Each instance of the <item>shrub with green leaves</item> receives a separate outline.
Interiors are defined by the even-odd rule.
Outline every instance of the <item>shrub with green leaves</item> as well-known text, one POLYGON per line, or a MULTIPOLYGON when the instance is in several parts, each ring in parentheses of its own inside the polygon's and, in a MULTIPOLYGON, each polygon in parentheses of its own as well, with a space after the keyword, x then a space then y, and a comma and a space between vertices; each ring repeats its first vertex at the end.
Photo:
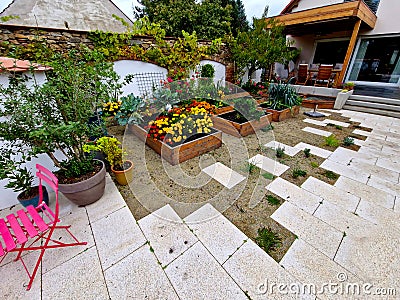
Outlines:
POLYGON ((128 124, 140 124, 143 120, 141 112, 145 107, 145 103, 144 99, 140 97, 134 96, 134 94, 130 94, 122 97, 120 99, 122 102, 119 110, 115 117, 119 125, 124 126, 128 124))
POLYGON ((311 163, 310 161, 310 164, 312 168, 316 168, 320 166, 319 165, 317 162, 312 161, 311 163))
POLYGON ((275 250, 282 245, 281 238, 279 235, 274 232, 269 228, 259 228, 258 231, 258 235, 255 239, 256 242, 265 252, 270 253, 270 252, 275 250))
POLYGON ((297 168, 294 168, 292 172, 292 176, 293 178, 304 177, 307 175, 307 172, 301 169, 296 167, 297 168))
POLYGON ((233 102, 235 110, 238 112, 245 118, 249 121, 254 120, 258 120, 263 116, 266 114, 264 112, 257 109, 257 105, 254 99, 247 97, 245 98, 239 98, 234 100, 233 102))
POLYGON ((339 178, 339 175, 331 171, 327 170, 324 174, 324 176, 328 178, 329 179, 335 180, 339 178))
POLYGON ((346 137, 345 139, 344 137, 343 144, 345 146, 350 146, 354 145, 354 138, 350 137, 346 137))
POLYGON ((327 137, 325 137, 325 145, 332 147, 338 147, 340 145, 340 141, 336 138, 336 136, 332 134, 333 135, 331 135, 327 137))
POLYGON ((311 149, 307 148, 306 147, 303 151, 304 154, 306 158, 309 158, 311 155, 311 149))
POLYGON ((201 67, 201 77, 206 78, 214 78, 215 73, 215 69, 213 65, 211 64, 206 64, 201 67))
POLYGON ((284 156, 285 152, 285 148, 283 147, 278 146, 275 151, 275 154, 277 158, 282 158, 284 156))
POLYGON ((281 203, 279 199, 273 196, 269 195, 267 195, 267 200, 270 205, 279 205, 281 203))
POLYGON ((275 83, 269 85, 269 92, 268 100, 266 104, 269 108, 277 110, 282 110, 288 108, 292 108, 293 106, 300 105, 302 101, 302 99, 291 85, 287 83, 275 83))

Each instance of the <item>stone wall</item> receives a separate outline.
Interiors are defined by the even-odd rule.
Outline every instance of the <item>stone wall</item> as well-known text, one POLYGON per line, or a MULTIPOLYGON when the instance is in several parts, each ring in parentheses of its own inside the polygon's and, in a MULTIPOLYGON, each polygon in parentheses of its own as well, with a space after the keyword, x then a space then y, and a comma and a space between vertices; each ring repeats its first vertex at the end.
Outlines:
MULTIPOLYGON (((27 47, 36 39, 41 39, 45 41, 51 49, 63 52, 77 48, 81 45, 85 45, 92 49, 94 46, 93 42, 88 38, 88 32, 84 31, 77 31, 56 29, 38 28, 34 28, 19 26, 0 24, 0 41, 20 46, 27 47)), ((234 74, 234 65, 230 59, 230 53, 227 46, 223 45, 219 53, 208 58, 206 58, 224 64, 226 67, 226 81, 233 82, 234 74)), ((146 49, 150 47, 155 42, 151 37, 141 36, 134 38, 136 42, 146 49)), ((6 56, 6 46, 0 44, 0 56, 6 56)), ((200 45, 207 45, 211 41, 201 40, 199 42, 200 45)), ((166 38, 167 42, 173 43, 177 38, 166 38)))

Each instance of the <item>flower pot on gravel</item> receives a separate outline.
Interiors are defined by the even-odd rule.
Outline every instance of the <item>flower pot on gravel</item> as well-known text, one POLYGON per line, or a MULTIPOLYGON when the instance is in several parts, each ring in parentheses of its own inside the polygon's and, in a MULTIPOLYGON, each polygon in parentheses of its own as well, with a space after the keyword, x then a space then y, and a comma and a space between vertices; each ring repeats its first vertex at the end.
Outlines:
POLYGON ((101 164, 100 169, 92 176, 84 180, 78 182, 72 183, 63 184, 59 183, 59 191, 68 199, 72 202, 79 206, 87 205, 93 203, 97 201, 103 196, 105 188, 105 179, 106 171, 105 167, 104 162, 98 160, 94 160, 101 164))
MULTIPOLYGON (((25 207, 32 205, 35 207, 37 207, 39 203, 39 186, 36 186, 32 188, 33 194, 28 196, 29 197, 24 197, 24 193, 20 193, 17 197, 17 198, 21 205, 22 205, 25 207)), ((43 200, 48 206, 49 204, 49 199, 47 190, 45 186, 43 186, 43 200)))
POLYGON ((353 93, 353 90, 348 91, 346 90, 341 90, 343 91, 339 92, 336 98, 334 105, 334 109, 342 109, 346 102, 353 93))
POLYGON ((133 179, 133 162, 129 160, 124 161, 124 162, 122 166, 122 170, 116 170, 112 165, 111 170, 115 176, 116 180, 117 180, 118 184, 123 185, 128 185, 133 179))

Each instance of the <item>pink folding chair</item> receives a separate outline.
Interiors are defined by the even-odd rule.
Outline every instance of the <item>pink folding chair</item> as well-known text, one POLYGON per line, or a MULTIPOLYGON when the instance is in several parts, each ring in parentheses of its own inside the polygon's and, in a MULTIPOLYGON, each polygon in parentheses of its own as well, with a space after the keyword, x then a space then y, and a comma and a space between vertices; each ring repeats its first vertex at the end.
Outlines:
POLYGON ((30 279, 27 288, 29 291, 45 252, 47 249, 86 245, 86 242, 79 242, 77 238, 69 231, 70 225, 57 225, 59 221, 58 180, 50 171, 37 163, 36 168, 38 169, 36 174, 39 179, 39 202, 37 208, 31 205, 12 214, 0 219, 0 233, 2 238, 0 238, 0 264, 9 252, 18 252, 15 261, 20 260, 30 279), (45 181, 55 192, 56 197, 55 210, 54 213, 47 204, 43 200, 43 190, 42 181, 45 181), (28 269, 23 259, 22 254, 26 251, 36 251, 40 251, 40 254, 31 274, 28 269), (64 229, 70 234, 74 242, 70 243, 66 243, 52 239, 52 235, 55 229, 64 229), (43 238, 41 245, 33 245, 37 242, 43 238))

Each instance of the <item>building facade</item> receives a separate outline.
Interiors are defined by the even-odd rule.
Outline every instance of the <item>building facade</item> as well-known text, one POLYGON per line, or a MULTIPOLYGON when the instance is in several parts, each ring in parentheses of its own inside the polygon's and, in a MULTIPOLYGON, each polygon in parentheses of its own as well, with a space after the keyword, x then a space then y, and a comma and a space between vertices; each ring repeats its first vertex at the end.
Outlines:
POLYGON ((295 46, 301 49, 301 54, 298 63, 319 64, 329 64, 338 65, 342 70, 339 78, 340 82, 351 81, 364 85, 400 87, 400 1, 392 0, 292 0, 279 15, 274 18, 286 25, 286 32, 289 38, 295 40, 295 46))

